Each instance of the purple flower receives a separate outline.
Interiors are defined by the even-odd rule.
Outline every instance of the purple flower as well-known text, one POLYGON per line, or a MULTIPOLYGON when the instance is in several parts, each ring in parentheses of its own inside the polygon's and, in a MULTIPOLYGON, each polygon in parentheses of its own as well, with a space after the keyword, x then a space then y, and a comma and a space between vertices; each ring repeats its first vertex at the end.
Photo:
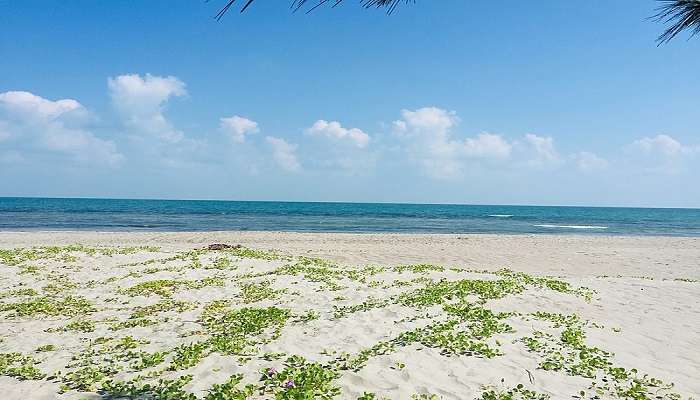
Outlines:
POLYGON ((270 368, 266 371, 266 375, 271 376, 276 374, 277 372, 275 368, 270 368))
POLYGON ((296 386, 294 381, 292 380, 288 380, 288 381, 284 383, 284 387, 289 389, 290 388, 294 388, 296 386))

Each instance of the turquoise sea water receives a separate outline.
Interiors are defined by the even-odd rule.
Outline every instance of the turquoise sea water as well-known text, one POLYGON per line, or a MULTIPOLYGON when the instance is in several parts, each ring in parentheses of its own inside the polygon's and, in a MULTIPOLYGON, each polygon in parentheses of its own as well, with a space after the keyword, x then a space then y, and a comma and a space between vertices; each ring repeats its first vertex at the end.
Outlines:
POLYGON ((667 209, 633 208, 523 206, 453 205, 360 203, 268 202, 94 199, 17 198, 0 198, 0 230, 85 230, 108 231, 194 231, 227 230, 320 232, 461 233, 530 234, 647 235, 688 236, 700 236, 700 209, 667 209))

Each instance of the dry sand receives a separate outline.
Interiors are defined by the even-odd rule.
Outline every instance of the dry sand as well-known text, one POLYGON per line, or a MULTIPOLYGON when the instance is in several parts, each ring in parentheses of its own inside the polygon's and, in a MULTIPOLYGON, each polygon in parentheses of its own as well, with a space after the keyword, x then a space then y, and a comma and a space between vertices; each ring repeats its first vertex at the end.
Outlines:
MULTIPOLYGON (((190 374, 194 378, 182 389, 203 398, 212 385, 226 381, 232 374, 243 373, 243 382, 259 385, 260 370, 272 367, 283 372, 285 358, 294 354, 336 369, 340 375, 331 382, 341 390, 336 398, 355 399, 365 392, 376 393, 377 398, 410 399, 412 395, 432 394, 445 399, 477 399, 487 390, 506 391, 519 384, 555 399, 571 399, 583 389, 586 399, 596 395, 590 384, 602 384, 606 368, 595 369, 595 379, 563 368, 557 371, 541 368, 548 353, 579 354, 574 350, 560 347, 564 326, 531 315, 537 311, 579 316, 581 321, 570 325, 585 333, 585 345, 611 352, 604 357, 616 367, 632 368, 676 386, 668 391, 646 386, 648 398, 678 393, 684 399, 700 395, 700 238, 458 235, 317 234, 261 232, 170 233, 0 232, 0 248, 67 245, 79 243, 86 246, 159 246, 161 250, 108 255, 64 250, 14 265, 0 261, 0 304, 15 305, 49 293, 57 299, 78 295, 90 301, 96 311, 77 315, 17 315, 16 308, 2 312, 0 353, 16 352, 33 357, 40 372, 50 375, 108 362, 95 356, 81 366, 70 366, 72 357, 101 349, 119 368, 108 377, 122 382, 150 372, 167 380, 190 374), (372 299, 387 300, 425 288, 428 282, 495 281, 512 278, 474 270, 498 271, 502 267, 536 276, 557 275, 572 288, 563 291, 513 278, 524 290, 493 298, 471 293, 461 300, 498 312, 518 312, 499 321, 513 328, 470 339, 501 352, 493 357, 454 346, 456 334, 481 326, 480 320, 462 320, 441 343, 428 340, 397 344, 391 341, 406 332, 424 329, 451 318, 442 308, 455 302, 454 297, 422 308, 393 300, 375 306, 372 299), (178 345, 208 341, 215 334, 201 322, 203 307, 217 300, 230 300, 225 312, 247 307, 277 307, 292 312, 277 338, 269 329, 253 337, 247 357, 206 349, 203 358, 188 368, 169 370, 178 345), (143 262, 168 258, 219 241, 259 249, 274 249, 291 256, 313 256, 335 261, 328 276, 282 268, 299 263, 299 259, 266 260, 234 253, 206 252, 196 255, 199 264, 193 266, 191 257, 169 261, 143 262), (136 308, 168 300, 181 301, 191 308, 152 314, 155 324, 112 330, 119 322, 128 322, 136 308), (165 361, 142 371, 134 371, 130 356, 113 345, 127 335, 142 341, 132 352, 166 352, 165 361), (191 283, 166 294, 127 292, 123 290, 160 279, 191 283), (390 350, 374 351, 357 370, 342 368, 343 352, 352 360, 380 343, 394 343, 390 350), (536 336, 538 331, 546 336, 539 341, 559 348, 540 352, 529 350, 522 339, 536 336), (63 330, 73 321, 93 321, 94 332, 63 330), (396 269, 397 264, 443 264, 447 269, 396 269), (338 316, 336 307, 356 306, 370 299, 369 306, 338 316), (263 296, 246 300, 245 287, 262 289, 263 296), (38 294, 33 297, 11 292, 20 288, 34 288, 38 294), (44 344, 55 344, 56 351, 39 353, 33 350, 44 344), (217 258, 228 258, 231 265, 213 270, 217 258), (590 300, 576 291, 579 286, 595 291, 590 300), (112 342, 97 345, 88 341, 107 336, 112 342), (383 269, 359 269, 368 264, 388 267, 383 269), (317 319, 303 320, 310 310, 317 313, 317 319)), ((77 379, 25 380, 0 375, 1 399, 102 398, 95 392, 99 387, 75 389, 77 379), (61 384, 74 385, 61 395, 61 384)), ((285 389, 270 383, 262 394, 257 387, 251 398, 260 399, 285 395, 285 389)), ((604 390, 598 398, 632 398, 604 390)), ((620 380, 619 387, 628 387, 631 377, 620 380)))
POLYGON ((118 233, 96 232, 0 232, 0 247, 22 247, 38 245, 64 245, 78 243, 89 245, 153 245, 175 250, 192 248, 215 242, 236 243, 252 248, 275 249, 296 254, 325 258, 349 265, 379 264, 390 265, 405 263, 433 263, 443 265, 455 265, 470 268, 497 269, 507 267, 518 271, 566 276, 593 277, 602 275, 643 276, 658 278, 685 278, 700 279, 700 238, 580 236, 568 235, 440 235, 259 232, 118 233))

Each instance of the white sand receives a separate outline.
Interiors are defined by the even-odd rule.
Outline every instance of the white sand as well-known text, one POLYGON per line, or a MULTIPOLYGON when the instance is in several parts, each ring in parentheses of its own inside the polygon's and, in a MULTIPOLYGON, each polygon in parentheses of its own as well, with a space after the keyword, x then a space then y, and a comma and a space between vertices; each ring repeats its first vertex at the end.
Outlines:
MULTIPOLYGON (((42 267, 36 274, 20 274, 20 267, 0 264, 0 294, 25 286, 40 290, 59 274, 80 285, 65 292, 90 299, 99 311, 84 317, 97 322, 95 332, 45 332, 50 328, 59 329, 81 317, 14 317, 5 312, 0 328, 0 353, 19 352, 34 356, 45 374, 64 369, 71 356, 85 351, 85 340, 102 336, 121 337, 129 335, 150 341, 138 349, 145 351, 167 351, 178 345, 206 339, 198 320, 204 305, 214 300, 231 299, 233 309, 242 307, 241 284, 268 280, 274 290, 285 290, 280 296, 248 304, 252 307, 274 306, 290 309, 295 316, 315 309, 321 318, 307 322, 288 322, 278 338, 260 346, 258 355, 244 363, 238 357, 213 352, 187 371, 165 371, 163 378, 192 374, 195 379, 184 388, 202 397, 212 384, 224 382, 232 373, 243 373, 245 382, 257 382, 260 369, 272 366, 281 371, 283 359, 268 361, 258 357, 267 351, 305 356, 309 361, 328 362, 335 356, 323 355, 324 349, 355 354, 409 330, 428 325, 427 313, 442 319, 440 305, 421 310, 396 303, 353 313, 339 319, 333 319, 333 306, 357 305, 371 297, 381 299, 422 287, 419 283, 399 287, 393 282, 427 278, 431 280, 498 279, 497 275, 449 270, 420 273, 390 270, 367 276, 364 282, 342 279, 343 289, 333 290, 303 275, 270 275, 240 279, 241 274, 270 272, 290 261, 232 258, 235 270, 183 269, 187 261, 131 266, 125 264, 172 256, 177 252, 219 242, 237 244, 256 249, 275 249, 287 254, 320 257, 338 262, 345 270, 369 264, 387 265, 430 263, 459 268, 495 271, 503 267, 536 275, 557 275, 575 287, 584 286, 597 291, 592 300, 543 288, 528 287, 525 292, 487 301, 486 306, 495 311, 516 311, 524 314, 539 311, 578 315, 591 323, 585 326, 586 344, 610 351, 613 364, 676 384, 672 390, 685 398, 700 397, 700 280, 700 239, 686 238, 633 237, 458 235, 320 234, 242 232, 170 233, 0 232, 0 248, 80 244, 91 246, 161 246, 161 252, 110 256, 77 254, 74 262, 55 260, 32 263, 42 267), (159 316, 157 325, 110 331, 111 317, 124 322, 136 306, 156 303, 160 296, 130 296, 118 293, 118 289, 157 279, 198 280, 222 276, 224 285, 175 291, 173 299, 197 303, 197 307, 180 313, 171 311, 159 316), (51 342, 59 350, 47 353, 32 353, 35 348, 51 342), (147 268, 171 268, 148 274, 147 268), (98 282, 93 288, 83 284, 92 279, 98 282)), ((542 359, 517 340, 539 330, 559 336, 562 330, 545 321, 513 316, 505 320, 516 332, 497 334, 485 341, 504 354, 491 358, 463 355, 444 356, 439 350, 416 343, 398 347, 384 355, 373 355, 359 371, 343 370, 335 383, 342 389, 339 398, 355 399, 365 391, 393 399, 409 399, 413 394, 432 393, 443 399, 475 399, 488 386, 507 388, 520 384, 556 399, 569 399, 581 390, 587 390, 593 380, 559 371, 545 371, 537 366, 542 359)), ((1 399, 101 398, 74 390, 58 395, 59 383, 16 379, 0 375, 1 399)), ((211 265, 219 253, 201 255, 202 265, 211 265)), ((0 303, 17 303, 22 297, 7 295, 0 303)), ((130 379, 136 374, 120 372, 116 379, 130 379)), ((270 394, 261 395, 252 398, 271 398, 270 394)), ((604 393, 601 398, 618 398, 604 393)))
POLYGON ((645 276, 657 278, 687 278, 700 279, 700 238, 583 236, 565 235, 425 235, 403 234, 364 234, 261 232, 130 233, 64 232, 0 232, 0 248, 46 245, 64 245, 78 243, 89 245, 155 245, 174 250, 190 248, 216 242, 241 244, 248 247, 264 249, 276 249, 287 252, 325 258, 349 265, 377 264, 390 265, 405 263, 432 263, 444 265, 457 265, 469 268, 496 269, 506 267, 519 271, 566 276, 593 277, 603 275, 620 276, 645 276))

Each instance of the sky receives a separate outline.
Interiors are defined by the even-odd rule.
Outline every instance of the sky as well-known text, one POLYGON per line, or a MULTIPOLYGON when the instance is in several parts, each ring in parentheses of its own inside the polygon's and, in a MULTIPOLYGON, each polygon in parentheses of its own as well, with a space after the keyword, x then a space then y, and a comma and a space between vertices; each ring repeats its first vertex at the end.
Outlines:
POLYGON ((656 47, 655 39, 664 27, 648 18, 658 4, 651 0, 558 1, 418 0, 388 16, 382 10, 365 10, 351 0, 336 8, 322 7, 309 14, 291 12, 285 0, 259 0, 242 15, 235 9, 218 22, 213 18, 225 0, 115 1, 72 0, 62 1, 0 1, 0 196, 383 202, 678 207, 700 207, 700 73, 700 39, 682 35, 667 45, 656 47))

